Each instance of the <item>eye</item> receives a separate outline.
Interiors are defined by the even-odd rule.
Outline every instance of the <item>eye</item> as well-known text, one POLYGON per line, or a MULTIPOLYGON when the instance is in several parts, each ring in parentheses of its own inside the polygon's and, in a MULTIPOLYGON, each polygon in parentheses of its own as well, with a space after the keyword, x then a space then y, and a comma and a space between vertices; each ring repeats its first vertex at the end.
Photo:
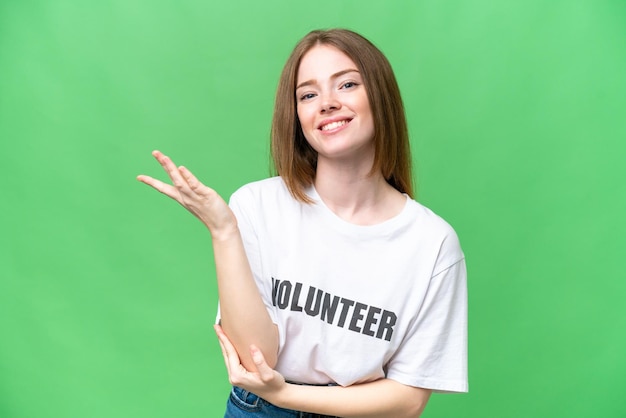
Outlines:
POLYGON ((306 93, 301 95, 300 94, 299 99, 300 101, 304 101, 309 100, 315 97, 315 94, 313 93, 306 93))
POLYGON ((348 81, 348 82, 343 83, 341 87, 343 89, 350 89, 355 87, 358 86, 358 83, 352 81, 348 81))

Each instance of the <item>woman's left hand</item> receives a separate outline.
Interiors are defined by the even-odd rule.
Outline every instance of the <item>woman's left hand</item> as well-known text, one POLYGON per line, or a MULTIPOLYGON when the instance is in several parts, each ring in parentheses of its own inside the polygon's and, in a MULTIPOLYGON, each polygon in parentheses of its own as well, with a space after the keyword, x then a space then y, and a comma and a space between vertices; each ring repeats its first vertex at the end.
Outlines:
POLYGON ((287 387, 284 377, 268 365, 261 351, 255 346, 251 344, 250 352, 257 369, 256 373, 249 371, 241 364, 240 358, 235 348, 219 325, 215 325, 214 327, 219 340, 231 384, 247 390, 271 402, 279 396, 279 392, 287 387))

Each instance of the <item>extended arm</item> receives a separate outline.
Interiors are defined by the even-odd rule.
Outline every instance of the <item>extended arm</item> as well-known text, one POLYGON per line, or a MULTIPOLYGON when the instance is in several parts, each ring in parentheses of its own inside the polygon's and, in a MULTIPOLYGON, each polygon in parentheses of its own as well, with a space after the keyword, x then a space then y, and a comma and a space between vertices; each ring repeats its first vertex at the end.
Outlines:
POLYGON ((211 232, 216 269, 222 325, 241 356, 241 363, 250 370, 256 370, 248 348, 252 343, 260 348, 271 366, 275 365, 278 347, 278 336, 277 327, 273 324, 265 307, 253 278, 237 224, 236 218, 224 200, 212 189, 204 185, 185 167, 177 167, 170 158, 158 151, 154 151, 153 155, 166 171, 173 184, 167 184, 148 176, 140 175, 137 179, 178 202, 200 220, 211 232))
POLYGON ((427 403, 431 393, 430 390, 408 386, 390 379, 381 379, 377 381, 344 387, 336 386, 307 386, 286 383, 283 377, 267 364, 260 350, 253 345, 250 351, 256 366, 254 373, 242 365, 235 349, 220 327, 216 326, 216 331, 221 345, 231 384, 245 388, 277 406, 284 408, 327 415, 340 416, 348 418, 358 417, 381 418, 415 418, 420 416, 427 403))

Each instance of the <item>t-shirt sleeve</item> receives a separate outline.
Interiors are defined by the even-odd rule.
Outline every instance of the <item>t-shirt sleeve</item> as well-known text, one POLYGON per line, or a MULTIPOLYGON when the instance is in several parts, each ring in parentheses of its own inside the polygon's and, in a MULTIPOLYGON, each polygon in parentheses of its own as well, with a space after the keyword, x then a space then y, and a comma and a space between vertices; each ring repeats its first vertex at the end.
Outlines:
MULTIPOLYGON (((260 225, 254 217, 259 212, 255 210, 254 205, 255 200, 252 191, 242 188, 233 194, 230 199, 229 205, 234 214, 237 219, 238 225, 246 254, 256 283, 264 303, 273 322, 276 323, 275 309, 272 304, 271 293, 271 283, 267 280, 263 280, 262 272, 263 270, 258 231, 255 226, 260 225)), ((219 306, 218 305, 217 322, 219 322, 220 318, 219 306)))
POLYGON ((468 392, 467 363, 467 289, 465 260, 458 244, 458 240, 454 234, 449 241, 443 245, 436 264, 422 305, 400 346, 387 365, 386 377, 407 385, 431 389, 437 392, 468 392))

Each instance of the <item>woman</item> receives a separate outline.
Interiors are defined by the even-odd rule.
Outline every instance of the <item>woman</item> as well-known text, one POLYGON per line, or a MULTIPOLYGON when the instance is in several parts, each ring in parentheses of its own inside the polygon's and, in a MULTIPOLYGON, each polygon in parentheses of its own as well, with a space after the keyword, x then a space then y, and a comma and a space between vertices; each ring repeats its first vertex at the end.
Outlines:
POLYGON ((230 208, 213 190, 203 185, 185 167, 177 167, 159 151, 153 153, 168 173, 174 185, 168 185, 145 175, 137 178, 181 203, 207 226, 212 234, 220 302, 220 326, 215 326, 233 387, 225 417, 339 416, 346 417, 418 417, 422 412, 432 391, 467 392, 467 315, 465 261, 455 233, 446 222, 412 199, 409 144, 402 101, 391 67, 381 52, 366 39, 349 30, 312 31, 298 43, 287 62, 279 82, 272 128, 272 154, 278 176, 241 187, 230 199, 230 208))

